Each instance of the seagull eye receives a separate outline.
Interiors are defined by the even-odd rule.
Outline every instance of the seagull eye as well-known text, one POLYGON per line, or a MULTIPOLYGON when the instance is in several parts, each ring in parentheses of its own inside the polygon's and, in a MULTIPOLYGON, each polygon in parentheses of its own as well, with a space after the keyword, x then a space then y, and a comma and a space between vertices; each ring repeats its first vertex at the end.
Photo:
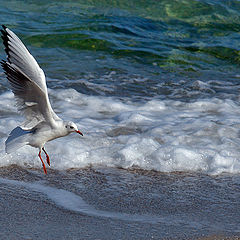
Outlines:
POLYGON ((64 127, 67 128, 67 126, 64 127))
POLYGON ((70 126, 70 129, 73 129, 73 126, 70 126))

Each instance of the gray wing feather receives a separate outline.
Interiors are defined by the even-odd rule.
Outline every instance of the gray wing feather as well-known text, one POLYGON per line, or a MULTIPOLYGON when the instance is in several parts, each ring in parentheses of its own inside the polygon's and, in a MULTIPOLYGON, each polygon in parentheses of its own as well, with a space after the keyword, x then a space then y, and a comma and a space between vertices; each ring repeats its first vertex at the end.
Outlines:
POLYGON ((5 143, 5 149, 6 153, 10 153, 13 152, 19 148, 29 143, 29 138, 33 132, 24 130, 20 127, 16 127, 16 128, 12 130, 8 138, 5 143))
POLYGON ((17 102, 17 106, 20 112, 21 112, 25 115, 27 120, 31 120, 36 117, 38 121, 43 121, 43 120, 51 118, 52 117, 47 115, 50 113, 43 108, 45 108, 47 104, 46 103, 45 93, 33 82, 26 76, 14 65, 7 62, 2 62, 2 66, 6 74, 11 86, 11 88, 16 98, 17 102), (31 103, 33 104, 28 104, 31 103))
POLYGON ((4 70, 11 85, 12 90, 17 100, 17 105, 19 110, 23 113, 26 118, 28 124, 31 128, 34 122, 38 122, 44 120, 50 123, 54 124, 54 120, 59 120, 60 118, 56 115, 51 106, 49 101, 45 77, 43 70, 41 69, 36 61, 18 37, 10 30, 3 25, 2 37, 6 52, 7 56, 7 62, 4 61, 1 63, 4 70))

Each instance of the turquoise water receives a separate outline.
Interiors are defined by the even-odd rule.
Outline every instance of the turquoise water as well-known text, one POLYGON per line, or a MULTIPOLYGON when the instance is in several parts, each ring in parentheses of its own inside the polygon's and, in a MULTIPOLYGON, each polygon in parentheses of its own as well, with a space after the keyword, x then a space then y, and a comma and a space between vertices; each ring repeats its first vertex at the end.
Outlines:
MULTIPOLYGON (((186 101, 215 96, 235 98, 239 90, 240 76, 239 66, 240 42, 240 5, 239 1, 2 1, 0 5, 0 22, 6 25, 18 34, 33 53, 49 78, 48 84, 51 88, 72 87, 80 92, 92 95, 102 95, 124 97, 140 100, 144 100, 154 97, 164 99, 180 99, 186 101), (205 88, 199 86, 198 81, 208 84, 205 88), (85 79, 81 84, 76 83, 75 79, 85 79), (111 72, 115 73, 114 78, 108 78, 111 72), (61 79, 60 84, 52 79, 61 79), (105 86, 104 91, 98 86, 105 86), (227 88, 231 86, 231 91, 227 88)), ((4 56, 2 48, 0 56, 4 56)))
MULTIPOLYGON (((47 176, 43 173, 36 149, 27 146, 19 149, 14 154, 5 154, 5 141, 11 131, 23 121, 14 104, 14 97, 2 70, 0 70, 0 227, 0 238, 26 239, 196 239, 209 236, 217 240, 227 236, 240 236, 239 219, 240 157, 240 101, 240 1, 186 0, 161 1, 153 0, 130 0, 28 1, 0 1, 0 23, 6 25, 20 37, 46 74, 51 104, 58 115, 65 120, 74 121, 83 133, 82 137, 72 135, 49 142, 45 146, 51 160, 47 176)), ((6 59, 4 49, 0 46, 0 59, 6 59)))

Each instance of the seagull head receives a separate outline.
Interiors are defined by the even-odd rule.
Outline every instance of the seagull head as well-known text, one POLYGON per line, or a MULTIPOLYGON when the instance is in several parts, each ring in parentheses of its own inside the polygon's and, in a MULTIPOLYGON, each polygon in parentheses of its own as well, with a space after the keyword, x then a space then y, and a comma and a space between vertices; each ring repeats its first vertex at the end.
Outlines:
POLYGON ((78 128, 75 123, 74 123, 70 121, 71 122, 66 122, 65 125, 65 127, 68 133, 76 132, 77 133, 83 136, 83 135, 78 129, 78 128))

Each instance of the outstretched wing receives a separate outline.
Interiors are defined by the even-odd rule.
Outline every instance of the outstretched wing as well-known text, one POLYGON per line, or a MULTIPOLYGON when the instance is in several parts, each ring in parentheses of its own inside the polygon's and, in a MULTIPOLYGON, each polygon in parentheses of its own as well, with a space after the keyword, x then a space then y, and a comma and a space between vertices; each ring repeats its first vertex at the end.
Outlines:
POLYGON ((60 119, 54 112, 50 104, 47 89, 45 76, 43 70, 41 69, 36 61, 18 37, 10 30, 3 25, 3 30, 1 30, 3 42, 7 56, 7 61, 2 61, 1 64, 10 83, 13 92, 17 100, 17 105, 18 109, 26 118, 28 124, 35 123, 43 120, 49 122, 50 124, 54 124, 54 121, 60 119))

